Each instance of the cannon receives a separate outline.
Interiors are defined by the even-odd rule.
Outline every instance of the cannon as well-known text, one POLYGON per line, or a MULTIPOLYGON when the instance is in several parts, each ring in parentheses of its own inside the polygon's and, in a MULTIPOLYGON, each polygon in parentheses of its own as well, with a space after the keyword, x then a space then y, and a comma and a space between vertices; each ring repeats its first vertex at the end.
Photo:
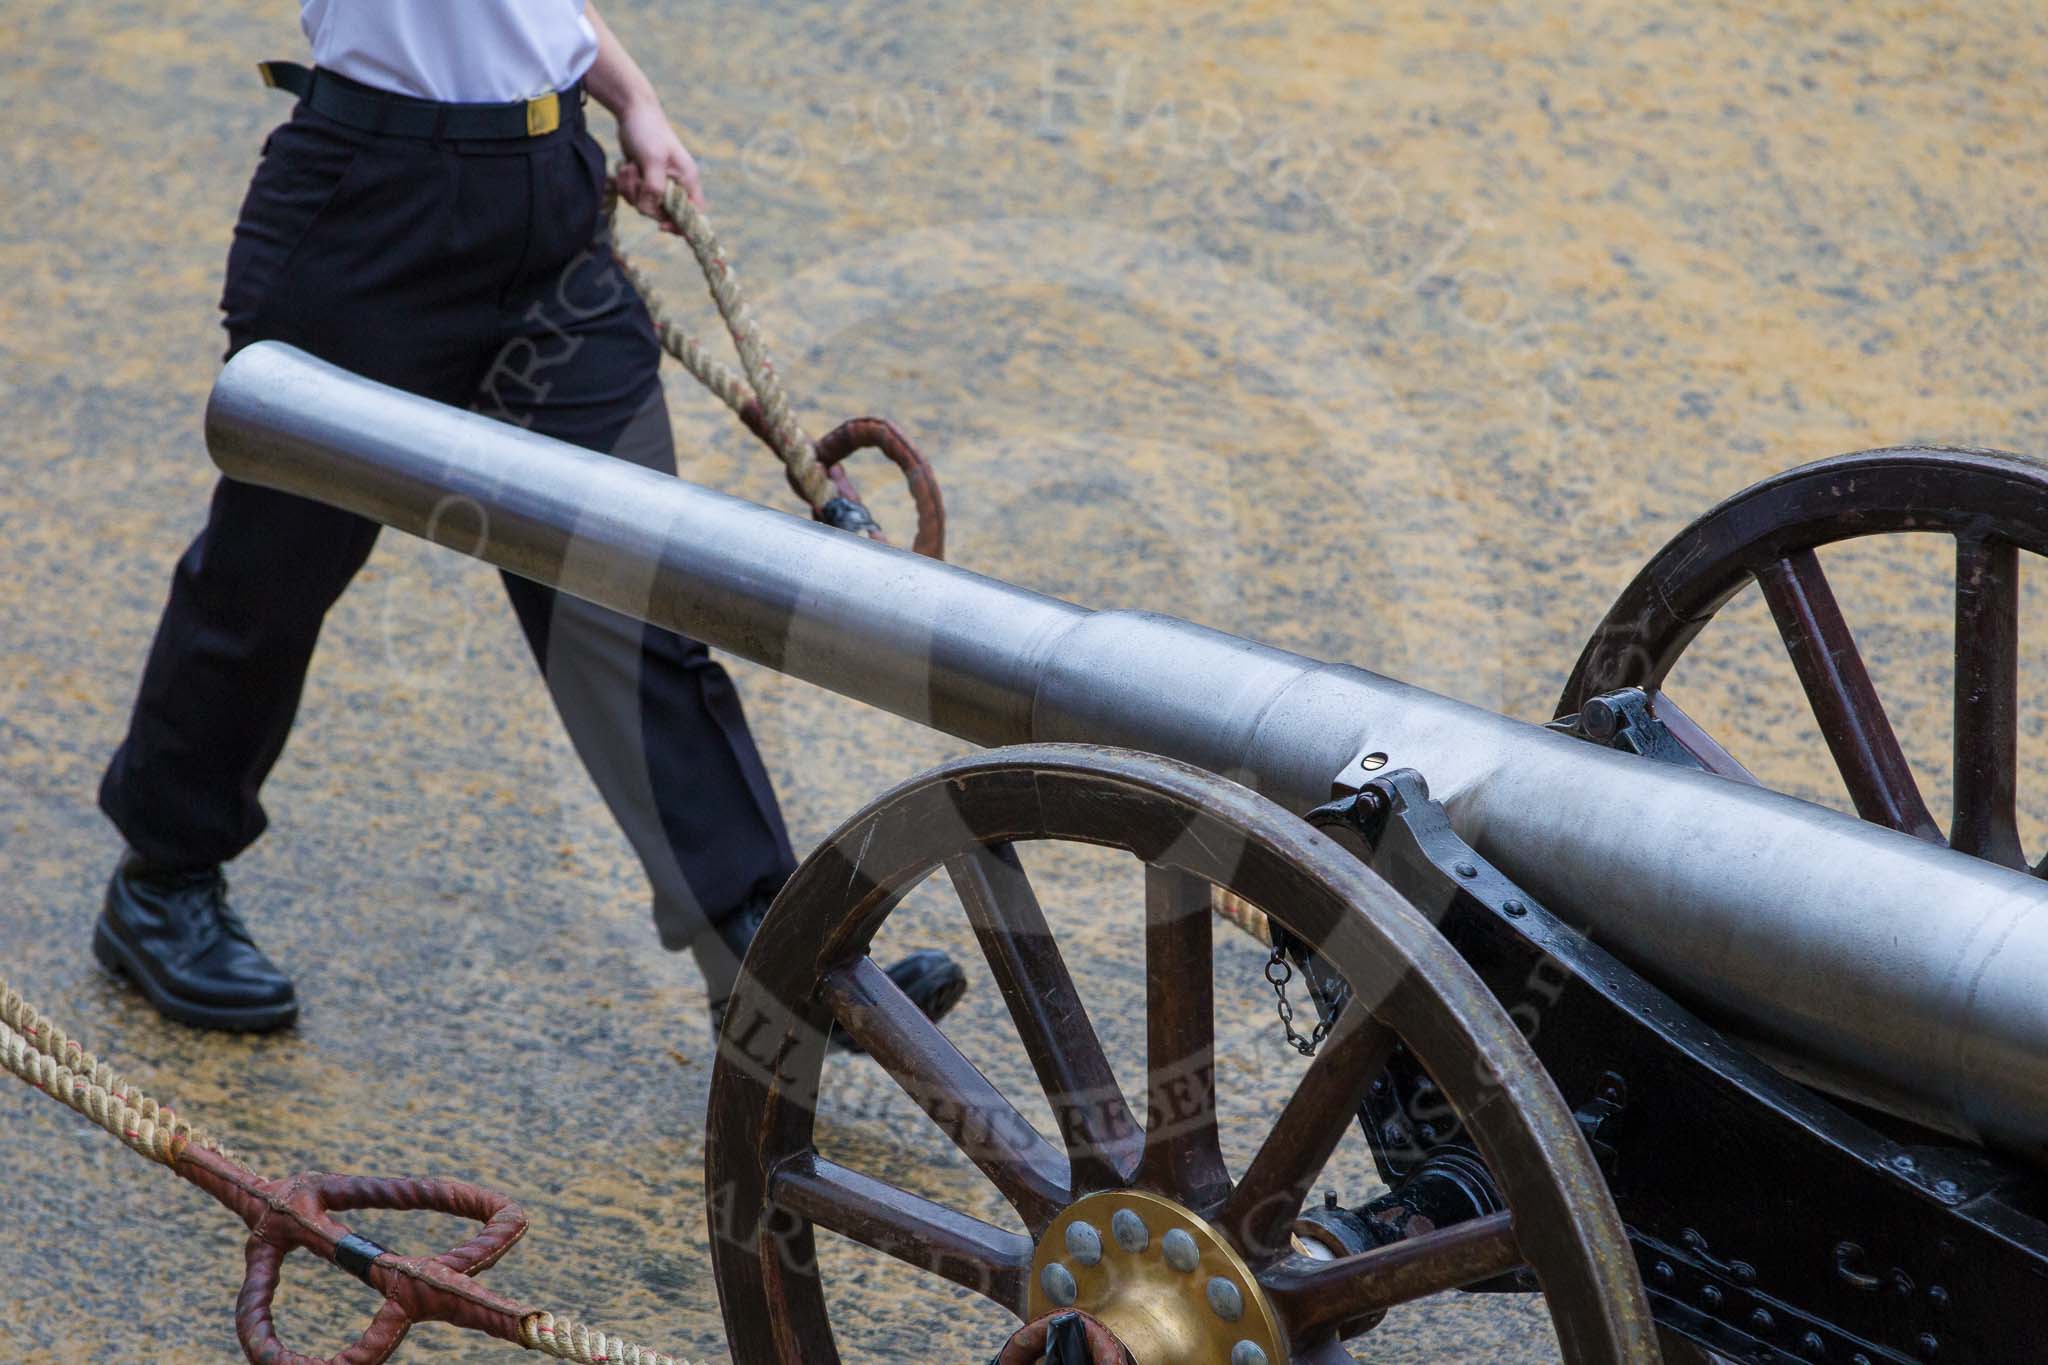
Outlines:
POLYGON ((995 1301, 1020 1320, 1000 1359, 1334 1363, 1395 1306, 1436 1292, 1542 1292, 1567 1360, 2016 1361, 2048 1358, 2032 1297, 2048 1278, 2048 886, 2022 853, 2015 815, 2017 554, 2048 549, 2048 469, 2016 456, 1938 448, 1870 452, 1792 470, 1711 511, 1651 561, 1595 631, 1548 726, 1503 717, 1346 665, 1320 662, 1154 613, 1085 609, 402 394, 267 342, 226 365, 206 411, 208 448, 226 475, 325 500, 988 748, 910 780, 854 815, 805 860, 761 928, 722 1036, 707 1127, 714 1272, 737 1361, 837 1359, 814 1233, 823 1227, 995 1301), (1939 532, 1957 543, 1956 811, 1944 835, 1917 790, 1814 551, 1841 538, 1939 532), (1759 583, 1862 819, 1769 791, 1662 693, 1687 646, 1749 581, 1759 583), (1125 1096, 1035 897, 1018 847, 1053 839, 1122 850, 1144 865, 1145 1094, 1125 1096), (1057 1130, 1048 1135, 892 988, 864 950, 906 893, 943 870, 982 948, 1057 1130), (992 1184, 1014 1215, 1006 1227, 892 1186, 818 1151, 813 1102, 834 1025, 866 1050, 992 1184), (1247 1163, 1232 1171, 1218 1146, 1211 909, 1221 901, 1267 937, 1292 1040, 1314 1058, 1247 1163), (1387 1187, 1377 1198, 1308 1204, 1323 1165, 1355 1122, 1387 1187))

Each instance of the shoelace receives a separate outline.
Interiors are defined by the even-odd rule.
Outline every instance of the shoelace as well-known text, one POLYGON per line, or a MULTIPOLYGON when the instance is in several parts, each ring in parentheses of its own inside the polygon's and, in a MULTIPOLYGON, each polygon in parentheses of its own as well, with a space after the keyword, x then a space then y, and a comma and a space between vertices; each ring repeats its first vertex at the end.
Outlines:
POLYGON ((211 912, 201 923, 194 926, 197 932, 185 960, 189 962, 202 958, 224 938, 232 938, 254 948, 254 940, 246 925, 229 904, 227 879, 217 869, 158 879, 164 884, 180 891, 205 887, 207 907, 211 912))
POLYGON ((226 902, 226 881, 222 880, 215 898, 215 909, 221 932, 254 948, 254 940, 244 921, 226 902))

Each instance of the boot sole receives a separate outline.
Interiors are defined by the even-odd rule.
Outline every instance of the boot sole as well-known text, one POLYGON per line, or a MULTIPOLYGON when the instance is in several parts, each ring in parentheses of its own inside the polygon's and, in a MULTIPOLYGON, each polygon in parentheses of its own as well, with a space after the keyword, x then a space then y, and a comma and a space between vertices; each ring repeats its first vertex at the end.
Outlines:
POLYGON ((108 972, 125 979, 138 988, 159 1013, 175 1021, 195 1027, 218 1031, 260 1033, 278 1030, 295 1024, 298 1013, 297 1001, 257 1006, 222 1006, 190 1001, 166 991, 103 922, 96 924, 93 939, 93 955, 108 972))

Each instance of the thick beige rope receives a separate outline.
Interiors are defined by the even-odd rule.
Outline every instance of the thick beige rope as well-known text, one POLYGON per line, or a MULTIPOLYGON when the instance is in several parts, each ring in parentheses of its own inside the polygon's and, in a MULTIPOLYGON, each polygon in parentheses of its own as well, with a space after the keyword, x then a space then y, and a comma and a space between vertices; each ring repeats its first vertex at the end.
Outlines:
POLYGON ((664 213, 675 223, 697 259, 709 291, 739 356, 744 378, 713 358, 694 335, 677 323, 646 274, 617 249, 616 198, 610 206, 614 250, 630 282, 648 306, 663 348, 736 413, 743 413, 750 402, 756 404, 771 445, 783 461, 793 485, 813 508, 821 508, 839 494, 815 456, 813 442, 797 422, 760 328, 745 299, 734 270, 703 211, 691 203, 680 185, 671 181, 663 201, 664 213))
POLYGON ((520 1344, 541 1354, 583 1365, 674 1365, 691 1365, 687 1360, 626 1342, 602 1332, 547 1312, 529 1314, 520 1323, 520 1344))
MULTIPOLYGON (((188 1144, 226 1153, 219 1144, 129 1083, 33 1007, 6 981, 0 978, 0 1057, 9 1071, 87 1117, 132 1150, 167 1167, 173 1167, 188 1144)), ((533 1311, 520 1318, 520 1345, 537 1353, 585 1365, 690 1365, 685 1359, 634 1344, 545 1311, 533 1311)))
POLYGON ((1270 947, 1272 942, 1271 929, 1264 911, 1250 902, 1225 889, 1214 887, 1212 895, 1212 909, 1216 916, 1234 926, 1259 942, 1270 947))
POLYGON ((8 1070, 82 1114, 141 1155, 170 1167, 188 1142, 219 1151, 220 1147, 152 1098, 144 1094, 38 1012, 4 980, 0 978, 0 1050, 8 1070))

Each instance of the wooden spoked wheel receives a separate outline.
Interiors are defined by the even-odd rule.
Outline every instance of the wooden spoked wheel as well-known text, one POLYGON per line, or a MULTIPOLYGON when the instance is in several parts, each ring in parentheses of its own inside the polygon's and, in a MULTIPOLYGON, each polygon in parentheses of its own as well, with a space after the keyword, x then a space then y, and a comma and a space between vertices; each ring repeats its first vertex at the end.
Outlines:
MULTIPOLYGON (((1309 824, 1233 782, 1167 760, 1110 749, 1051 745, 999 750, 942 766, 885 795, 828 838, 790 881, 759 931, 726 1024, 712 1087, 707 1148, 715 1273, 734 1360, 815 1364, 838 1359, 812 1236, 821 1227, 982 1294, 1029 1324, 1068 1306, 1108 1329, 1140 1365, 1177 1360, 1342 1362, 1335 1331, 1394 1305, 1529 1266, 1542 1287, 1566 1357, 1573 1362, 1655 1361, 1654 1334, 1624 1230, 1568 1107, 1494 997, 1432 926, 1362 863, 1309 824), (1303 1203, 1397 1039, 1432 1072, 1482 1151, 1508 1210, 1340 1260, 1297 1256, 1291 1232, 1303 1203), (1217 886, 1247 898, 1316 951, 1351 986, 1352 998, 1243 1171, 1227 1170, 1218 1142, 1210 902, 1217 886), (1013 846, 1042 839, 1120 848, 1145 863, 1145 906, 1131 918, 1145 945, 1148 1055, 1142 1118, 1125 1099, 1013 846), (865 955, 878 928, 912 886, 942 867, 950 876, 1060 1131, 1048 1140, 865 955), (1027 1232, 1000 1227, 828 1160, 813 1145, 813 1115, 827 1030, 836 1020, 999 1190, 1027 1232)), ((929 1358, 987 1360, 1003 1343, 949 1342, 929 1358)))
MULTIPOLYGON (((2027 868, 2016 819, 2019 553, 2048 554, 2048 465, 2014 454, 1955 448, 1901 446, 1815 462, 1759 483, 1703 515, 1653 558, 1610 609, 1575 666, 1556 714, 1574 715, 1589 698, 1626 686, 1658 693, 1686 648, 1724 605, 1752 581, 1759 586, 1856 810, 1862 818, 2014 868, 2027 868), (1945 836, 1923 797, 1815 550, 1834 543, 1886 533, 1935 533, 1953 537, 1956 554, 1953 777, 1954 811, 1945 836)), ((1740 764, 1663 700, 1651 706, 1707 768, 1752 781, 1740 764)))

